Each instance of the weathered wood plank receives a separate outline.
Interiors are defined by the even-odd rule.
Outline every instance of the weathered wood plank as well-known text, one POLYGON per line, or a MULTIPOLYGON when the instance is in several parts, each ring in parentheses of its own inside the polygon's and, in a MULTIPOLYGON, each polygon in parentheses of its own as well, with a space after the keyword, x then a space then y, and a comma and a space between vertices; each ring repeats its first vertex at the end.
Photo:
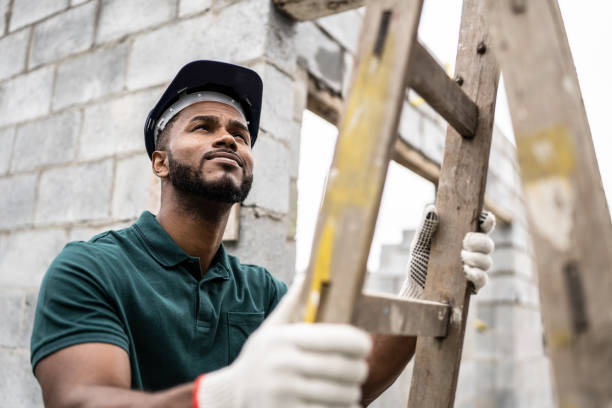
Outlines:
POLYGON ((306 305, 302 313, 302 320, 347 323, 352 321, 355 303, 362 290, 368 256, 389 161, 392 155, 405 89, 405 81, 410 53, 415 39, 423 0, 406 2, 402 0, 370 0, 367 5, 364 27, 361 34, 355 74, 339 130, 339 135, 322 207, 319 214, 313 247, 301 304, 306 305))
POLYGON ((320 81, 311 75, 308 75, 308 88, 307 109, 333 124, 337 126, 344 104, 343 98, 320 81))
POLYGON ((394 161, 435 184, 438 183, 440 172, 440 165, 434 162, 417 150, 411 146, 399 137, 396 139, 393 157, 392 157, 394 161))
POLYGON ((469 138, 473 137, 478 121, 478 107, 465 93, 457 82, 450 78, 445 71, 422 45, 417 42, 411 55, 410 66, 407 77, 407 84, 413 89, 436 111, 463 136, 469 138))
POLYGON ((300 21, 305 21, 312 20, 329 15, 341 12, 360 7, 365 5, 365 0, 273 0, 277 7, 280 11, 293 19, 300 21))
POLYGON ((450 306, 446 304, 420 300, 398 298, 377 294, 364 294, 357 300, 353 324, 371 333, 410 336, 423 336, 442 337, 446 335, 450 312, 450 306))
POLYGON ((491 33, 503 71, 515 134, 523 187, 539 276, 541 303, 545 331, 554 373, 559 407, 608 407, 612 399, 612 261, 612 226, 578 82, 560 12, 556 0, 534 0, 520 4, 507 1, 490 1, 490 19, 495 28, 491 33))
POLYGON ((478 125, 473 139, 464 138, 450 126, 448 130, 436 203, 440 219, 438 230, 433 239, 424 299, 451 304, 453 309, 447 336, 443 339, 419 337, 417 343, 414 368, 409 400, 409 408, 449 408, 453 407, 469 302, 470 290, 463 275, 460 254, 462 241, 466 233, 477 229, 478 216, 483 203, 492 133, 499 70, 492 54, 482 49, 488 45, 487 22, 483 19, 484 3, 478 0, 464 0, 455 73, 464 79, 463 88, 467 95, 473 99, 479 108, 478 125))

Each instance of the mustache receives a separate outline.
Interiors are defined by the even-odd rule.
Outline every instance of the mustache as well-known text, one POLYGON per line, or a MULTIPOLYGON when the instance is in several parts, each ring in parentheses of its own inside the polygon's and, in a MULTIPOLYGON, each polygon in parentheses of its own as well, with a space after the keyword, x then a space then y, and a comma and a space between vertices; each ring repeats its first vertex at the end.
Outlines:
POLYGON ((230 155, 237 161, 240 166, 244 168, 244 162, 242 158, 233 151, 229 149, 220 148, 212 151, 210 151, 204 154, 200 162, 200 168, 201 168, 205 161, 208 160, 213 159, 217 155, 220 153, 224 153, 230 155))

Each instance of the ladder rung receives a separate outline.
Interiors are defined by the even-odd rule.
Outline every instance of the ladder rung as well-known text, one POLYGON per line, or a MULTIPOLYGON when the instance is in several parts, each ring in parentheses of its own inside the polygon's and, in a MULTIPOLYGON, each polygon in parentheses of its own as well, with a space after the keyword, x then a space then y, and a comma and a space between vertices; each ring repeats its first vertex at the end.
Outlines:
POLYGON ((428 102, 431 107, 436 111, 463 137, 473 138, 478 121, 478 107, 464 92, 458 84, 448 76, 444 70, 421 44, 416 40, 412 51, 406 83, 428 102))
POLYGON ((357 300, 353 322, 358 327, 372 333, 400 335, 442 337, 446 336, 451 307, 446 304, 431 301, 406 299, 382 295, 364 294, 357 300))

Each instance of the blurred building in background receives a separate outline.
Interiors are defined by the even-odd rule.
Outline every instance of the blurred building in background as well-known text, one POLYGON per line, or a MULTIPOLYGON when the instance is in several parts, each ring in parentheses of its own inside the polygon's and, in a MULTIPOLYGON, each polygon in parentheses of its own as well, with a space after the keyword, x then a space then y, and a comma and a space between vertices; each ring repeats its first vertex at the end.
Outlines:
MULTIPOLYGON (((298 164, 302 115, 306 108, 332 122, 337 121, 338 105, 347 89, 362 16, 358 9, 308 23, 296 23, 278 14, 270 0, 52 0, 46 1, 0 0, 0 368, 0 407, 40 407, 42 397, 29 365, 29 338, 38 287, 48 265, 69 240, 85 240, 103 230, 130 225, 144 209, 157 210, 160 185, 151 172, 144 147, 142 130, 147 113, 181 65, 193 59, 219 59, 255 68, 264 80, 264 96, 260 135, 254 151, 256 167, 253 190, 239 210, 238 235, 226 243, 228 250, 248 263, 260 264, 288 283, 294 275, 298 164)), ((494 237, 497 247, 490 283, 472 301, 456 402, 457 407, 552 407, 551 385, 540 320, 536 275, 521 197, 514 146, 497 132, 494 139, 487 189, 488 199, 512 221, 498 226, 494 237)), ((406 101, 400 131, 402 137, 427 165, 440 166, 446 125, 425 105, 414 106, 406 101)), ((403 279, 410 233, 406 231, 403 243, 383 247, 380 270, 369 272, 368 288, 396 293, 403 279)), ((381 407, 406 406, 410 370, 372 406, 381 407)))

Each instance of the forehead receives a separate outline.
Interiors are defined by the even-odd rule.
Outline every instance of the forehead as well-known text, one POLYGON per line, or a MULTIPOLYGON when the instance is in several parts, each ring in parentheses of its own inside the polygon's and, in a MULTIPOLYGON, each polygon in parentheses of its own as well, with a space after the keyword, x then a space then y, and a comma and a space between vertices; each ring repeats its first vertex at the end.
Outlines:
POLYGON ((222 102, 210 101, 202 101, 191 105, 182 110, 179 115, 181 120, 189 120, 195 116, 217 116, 223 120, 228 120, 237 121, 247 126, 247 124, 241 113, 233 107, 222 102))

